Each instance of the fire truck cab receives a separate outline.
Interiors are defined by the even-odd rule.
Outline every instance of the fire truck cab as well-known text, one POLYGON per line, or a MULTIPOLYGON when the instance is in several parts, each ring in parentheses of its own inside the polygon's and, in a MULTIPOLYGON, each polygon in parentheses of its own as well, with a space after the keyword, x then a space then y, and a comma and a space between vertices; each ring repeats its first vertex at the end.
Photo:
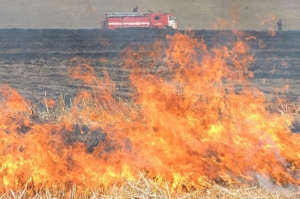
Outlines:
POLYGON ((156 28, 163 29, 170 28, 177 29, 177 24, 176 17, 173 15, 166 13, 153 13, 150 15, 151 27, 153 28, 158 27, 156 28))
POLYGON ((102 25, 103 29, 108 29, 112 30, 122 28, 151 28, 166 29, 168 28, 177 29, 177 21, 175 16, 171 14, 159 12, 160 13, 154 13, 151 11, 147 12, 149 13, 107 13, 105 14, 105 18, 102 22, 102 25))

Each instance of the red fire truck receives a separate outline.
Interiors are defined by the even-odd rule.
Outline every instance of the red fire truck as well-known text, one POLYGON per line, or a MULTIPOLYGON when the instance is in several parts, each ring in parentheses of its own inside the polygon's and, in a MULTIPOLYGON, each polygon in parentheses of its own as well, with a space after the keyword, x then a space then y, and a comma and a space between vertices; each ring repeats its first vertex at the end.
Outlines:
POLYGON ((177 21, 175 16, 171 14, 159 12, 160 13, 154 13, 151 11, 147 12, 149 13, 139 13, 135 12, 131 13, 109 13, 105 14, 105 18, 102 22, 103 29, 108 29, 112 30, 120 28, 148 28, 169 29, 167 28, 177 29, 177 21))

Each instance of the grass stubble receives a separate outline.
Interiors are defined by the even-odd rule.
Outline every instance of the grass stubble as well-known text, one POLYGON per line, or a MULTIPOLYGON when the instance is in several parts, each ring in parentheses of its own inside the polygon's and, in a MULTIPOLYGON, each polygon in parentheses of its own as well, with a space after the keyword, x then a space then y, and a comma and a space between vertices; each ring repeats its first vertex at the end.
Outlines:
MULTIPOLYGON (((72 199, 80 198, 85 199, 93 199, 132 198, 154 198, 169 199, 173 198, 184 199, 208 199, 212 198, 227 199, 236 199, 240 198, 255 199, 262 198, 275 199, 293 199, 300 198, 300 191, 296 188, 290 188, 273 185, 268 186, 260 184, 256 186, 242 185, 238 185, 218 184, 214 182, 209 182, 208 187, 191 190, 182 189, 174 192, 170 190, 167 182, 165 182, 165 186, 159 185, 155 180, 148 178, 141 172, 139 178, 133 181, 129 180, 113 186, 107 190, 90 190, 87 186, 85 191, 78 193, 76 184, 73 184, 70 189, 66 190, 66 188, 57 186, 56 188, 42 188, 33 191, 28 182, 24 185, 24 189, 20 190, 6 190, 6 193, 0 193, 0 199, 21 199, 26 198, 39 199, 43 198, 48 199, 61 199, 65 198, 72 199)), ((43 122, 58 123, 64 120, 75 121, 80 122, 77 117, 71 114, 72 99, 70 99, 71 105, 67 106, 65 102, 66 100, 61 94, 57 100, 56 106, 50 108, 46 102, 44 108, 35 109, 32 113, 32 120, 38 123, 43 122)), ((300 124, 300 103, 287 103, 277 102, 275 103, 270 103, 269 110, 284 115, 289 122, 288 126, 294 124, 296 125, 300 124)), ((88 108, 97 111, 100 115, 102 111, 107 111, 106 107, 100 104, 96 104, 90 100, 82 100, 78 107, 79 111, 81 109, 88 108)), ((129 120, 128 113, 125 113, 140 108, 131 101, 119 99, 119 101, 123 108, 118 114, 121 114, 129 120)), ((45 103, 47 97, 45 94, 45 103)))

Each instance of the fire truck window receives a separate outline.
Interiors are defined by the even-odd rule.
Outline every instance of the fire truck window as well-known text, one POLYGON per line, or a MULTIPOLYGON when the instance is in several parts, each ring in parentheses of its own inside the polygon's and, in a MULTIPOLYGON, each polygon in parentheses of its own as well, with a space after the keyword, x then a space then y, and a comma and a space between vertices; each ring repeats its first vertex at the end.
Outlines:
POLYGON ((169 16, 169 21, 173 20, 177 20, 176 19, 174 16, 169 16))
POLYGON ((160 16, 155 16, 155 20, 160 20, 160 16))

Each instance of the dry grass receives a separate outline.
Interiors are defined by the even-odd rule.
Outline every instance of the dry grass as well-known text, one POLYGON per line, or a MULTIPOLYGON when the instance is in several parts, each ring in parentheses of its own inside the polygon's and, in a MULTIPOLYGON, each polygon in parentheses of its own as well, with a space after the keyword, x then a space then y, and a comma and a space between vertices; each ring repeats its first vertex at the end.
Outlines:
POLYGON ((224 199, 265 199, 293 199, 300 198, 300 192, 295 190, 291 190, 283 187, 270 190, 257 186, 252 187, 230 186, 222 186, 212 183, 210 187, 192 191, 190 192, 184 192, 180 191, 176 192, 171 192, 167 184, 163 187, 159 186, 155 181, 146 178, 141 174, 140 178, 135 181, 127 181, 118 186, 114 186, 103 195, 103 191, 95 191, 86 189, 83 193, 78 193, 76 189, 76 185, 73 185, 71 189, 67 191, 63 189, 62 190, 42 189, 38 191, 33 195, 32 195, 31 191, 26 188, 18 191, 8 190, 7 193, 0 195, 0 198, 7 199, 22 199, 28 198, 39 199, 43 198, 48 199, 65 199, 63 198, 74 199, 78 198, 87 199, 112 199, 135 198, 148 199, 152 198, 163 199, 209 199, 213 198, 224 199))
POLYGON ((300 128, 300 102, 292 102, 284 100, 280 100, 276 101, 267 103, 269 104, 268 109, 272 112, 283 115, 286 119, 287 125, 291 127, 293 127, 300 128))
POLYGON ((111 196, 107 196, 107 198, 161 198, 165 199, 174 198, 183 199, 187 198, 192 199, 202 199, 217 198, 228 199, 247 198, 251 199, 256 198, 300 198, 300 192, 293 191, 289 190, 285 190, 284 188, 275 190, 267 190, 261 187, 255 187, 227 186, 222 186, 212 183, 209 188, 205 188, 188 192, 189 193, 180 191, 174 193, 170 193, 168 185, 164 187, 160 187, 152 180, 144 178, 141 174, 140 179, 136 181, 132 182, 126 182, 118 188, 113 188, 111 196))

